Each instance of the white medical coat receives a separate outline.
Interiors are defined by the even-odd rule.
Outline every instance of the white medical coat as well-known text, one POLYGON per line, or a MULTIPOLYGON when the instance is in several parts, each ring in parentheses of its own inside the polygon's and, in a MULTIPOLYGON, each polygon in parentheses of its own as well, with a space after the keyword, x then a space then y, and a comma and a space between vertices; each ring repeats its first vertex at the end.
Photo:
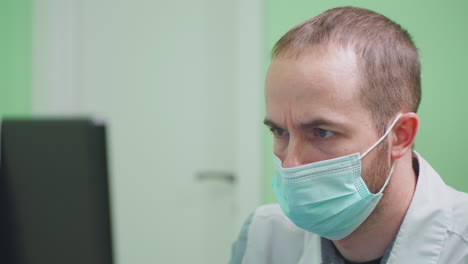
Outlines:
MULTIPOLYGON (((445 184, 437 173, 419 154, 415 153, 419 166, 419 174, 415 194, 392 246, 384 257, 381 263, 410 263, 415 264, 420 263, 429 264, 433 263, 448 264, 468 263, 468 194, 456 191, 445 184)), ((285 216, 278 205, 265 205, 256 210, 244 225, 238 239, 234 244, 230 264, 297 264, 323 263, 320 237, 296 226, 285 216)))

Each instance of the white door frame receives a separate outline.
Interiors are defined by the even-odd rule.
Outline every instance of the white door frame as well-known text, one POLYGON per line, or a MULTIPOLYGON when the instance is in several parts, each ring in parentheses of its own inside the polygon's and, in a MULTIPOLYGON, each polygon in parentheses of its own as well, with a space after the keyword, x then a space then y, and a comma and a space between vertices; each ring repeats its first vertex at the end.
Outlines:
MULTIPOLYGON (((238 0, 240 5, 239 8, 239 63, 239 84, 238 107, 238 133, 239 137, 238 162, 238 192, 242 192, 237 195, 240 208, 239 216, 243 218, 252 212, 261 202, 263 182, 263 143, 261 102, 263 101, 263 47, 264 27, 263 23, 264 19, 263 13, 264 7, 263 1, 259 0, 238 0)), ((238 219, 238 226, 244 219, 238 219)))

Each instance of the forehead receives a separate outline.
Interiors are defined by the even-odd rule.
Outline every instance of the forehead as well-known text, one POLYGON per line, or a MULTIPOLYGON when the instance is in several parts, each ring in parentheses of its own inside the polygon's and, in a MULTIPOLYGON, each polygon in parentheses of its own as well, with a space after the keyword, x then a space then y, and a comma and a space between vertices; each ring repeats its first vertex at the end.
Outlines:
POLYGON ((357 62, 355 54, 352 50, 340 48, 330 48, 326 49, 317 47, 304 52, 297 58, 282 56, 273 59, 267 74, 265 89, 265 94, 267 118, 281 123, 286 118, 300 122, 304 119, 309 119, 317 115, 323 118, 331 117, 350 120, 363 115, 368 116, 358 97, 359 78, 357 62))

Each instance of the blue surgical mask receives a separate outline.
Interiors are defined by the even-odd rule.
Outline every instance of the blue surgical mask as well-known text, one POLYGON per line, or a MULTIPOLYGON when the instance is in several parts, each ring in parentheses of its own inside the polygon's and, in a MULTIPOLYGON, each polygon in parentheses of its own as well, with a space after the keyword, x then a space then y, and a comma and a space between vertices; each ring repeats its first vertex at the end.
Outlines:
POLYGON ((393 162, 388 176, 381 190, 374 194, 370 192, 361 176, 361 160, 387 136, 401 115, 400 113, 382 137, 362 155, 358 153, 336 158, 307 164, 292 168, 283 168, 281 160, 274 155, 275 173, 272 184, 275 196, 286 216, 297 226, 331 240, 338 240, 343 239, 359 227, 372 212, 382 197, 383 192, 389 181, 395 164, 393 162))

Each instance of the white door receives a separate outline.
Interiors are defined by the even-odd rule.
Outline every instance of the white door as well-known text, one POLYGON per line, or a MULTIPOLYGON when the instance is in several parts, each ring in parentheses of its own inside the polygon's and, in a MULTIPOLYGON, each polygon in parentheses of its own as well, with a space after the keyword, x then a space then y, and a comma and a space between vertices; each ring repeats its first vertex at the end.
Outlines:
POLYGON ((224 263, 228 260, 231 244, 239 229, 242 221, 260 202, 261 184, 261 71, 261 11, 260 1, 201 0, 156 1, 144 0, 35 0, 35 52, 34 111, 38 114, 99 116, 107 121, 110 152, 114 245, 117 262, 121 264, 150 263, 224 263))

